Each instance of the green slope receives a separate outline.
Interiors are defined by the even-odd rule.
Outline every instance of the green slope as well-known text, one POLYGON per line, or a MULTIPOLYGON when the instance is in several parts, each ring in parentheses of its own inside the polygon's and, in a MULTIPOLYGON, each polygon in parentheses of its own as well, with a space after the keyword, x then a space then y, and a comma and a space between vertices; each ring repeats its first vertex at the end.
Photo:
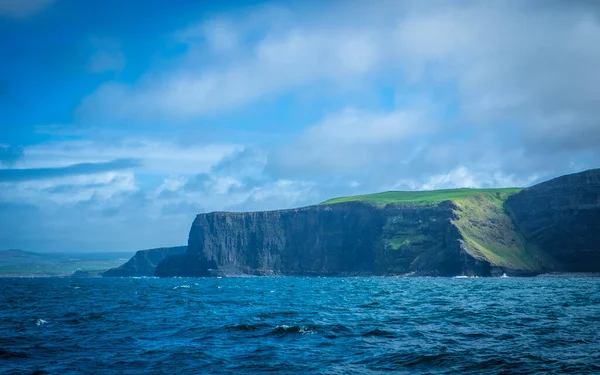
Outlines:
POLYGON ((502 193, 498 194, 480 194, 453 200, 456 207, 455 212, 458 218, 453 221, 463 238, 466 251, 475 258, 485 260, 499 267, 529 271, 551 268, 553 262, 548 256, 534 247, 527 244, 524 238, 505 209, 504 202, 511 194, 502 193))

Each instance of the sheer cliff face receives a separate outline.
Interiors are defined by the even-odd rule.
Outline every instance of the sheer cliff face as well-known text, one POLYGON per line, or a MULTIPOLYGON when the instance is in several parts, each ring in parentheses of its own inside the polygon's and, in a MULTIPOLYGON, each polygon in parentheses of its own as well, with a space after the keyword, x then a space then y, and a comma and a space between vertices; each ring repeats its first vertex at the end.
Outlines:
POLYGON ((513 214, 515 221, 524 233, 529 244, 537 247, 546 252, 556 260, 557 268, 564 271, 600 271, 600 169, 560 177, 524 190, 508 199, 506 205, 513 214))
POLYGON ((319 206, 299 209, 269 212, 239 213, 216 213, 197 216, 190 234, 189 243, 193 251, 202 252, 206 258, 215 261, 224 272, 235 273, 239 272, 264 274, 275 273, 293 274, 359 273, 373 271, 374 258, 372 249, 376 238, 380 235, 383 219, 380 212, 364 204, 342 210, 319 206))
POLYGON ((245 274, 262 275, 280 274, 287 275, 343 275, 398 274, 414 272, 435 275, 452 275, 466 273, 479 273, 484 264, 464 253, 456 227, 450 222, 454 215, 454 207, 449 203, 427 207, 399 206, 381 208, 358 202, 267 212, 237 213, 226 213, 220 212, 198 215, 191 228, 187 253, 181 256, 167 258, 157 269, 156 276, 197 276, 245 274))

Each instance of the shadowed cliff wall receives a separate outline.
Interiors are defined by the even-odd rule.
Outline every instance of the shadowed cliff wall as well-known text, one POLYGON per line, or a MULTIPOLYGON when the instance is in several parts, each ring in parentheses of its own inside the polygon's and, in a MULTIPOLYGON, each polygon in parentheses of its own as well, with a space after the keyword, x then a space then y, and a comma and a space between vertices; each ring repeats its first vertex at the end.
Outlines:
POLYGON ((448 203, 425 207, 414 205, 392 205, 382 208, 358 202, 267 212, 235 213, 219 212, 197 215, 189 235, 188 251, 182 256, 168 258, 157 269, 156 276, 194 276, 250 274, 257 275, 370 275, 402 274, 413 272, 431 275, 444 275, 489 273, 489 266, 465 253, 460 240, 460 234, 450 220, 455 216, 453 203, 448 203))
POLYGON ((519 193, 512 196, 507 200, 506 205, 513 216, 515 221, 524 234, 529 245, 536 246, 544 251, 556 260, 558 270, 580 272, 600 272, 600 168, 580 173, 560 177, 523 190, 519 193))

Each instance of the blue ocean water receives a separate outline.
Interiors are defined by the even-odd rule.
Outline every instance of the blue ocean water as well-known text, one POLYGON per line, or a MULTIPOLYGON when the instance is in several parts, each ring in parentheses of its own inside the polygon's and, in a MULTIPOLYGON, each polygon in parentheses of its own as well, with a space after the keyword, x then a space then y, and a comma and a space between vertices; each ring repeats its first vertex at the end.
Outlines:
POLYGON ((490 278, 468 279, 432 278, 216 278, 136 279, 0 278, 0 373, 71 374, 359 374, 535 374, 583 374, 600 373, 600 278, 490 278))

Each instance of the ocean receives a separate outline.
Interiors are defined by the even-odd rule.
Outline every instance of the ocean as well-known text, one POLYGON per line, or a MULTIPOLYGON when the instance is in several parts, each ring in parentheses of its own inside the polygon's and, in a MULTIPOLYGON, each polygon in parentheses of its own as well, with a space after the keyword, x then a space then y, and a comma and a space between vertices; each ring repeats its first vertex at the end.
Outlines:
POLYGON ((600 374, 600 278, 572 277, 527 278, 303 278, 281 277, 247 278, 82 278, 0 278, 0 374, 371 374, 600 374))

